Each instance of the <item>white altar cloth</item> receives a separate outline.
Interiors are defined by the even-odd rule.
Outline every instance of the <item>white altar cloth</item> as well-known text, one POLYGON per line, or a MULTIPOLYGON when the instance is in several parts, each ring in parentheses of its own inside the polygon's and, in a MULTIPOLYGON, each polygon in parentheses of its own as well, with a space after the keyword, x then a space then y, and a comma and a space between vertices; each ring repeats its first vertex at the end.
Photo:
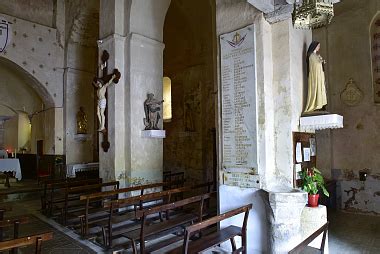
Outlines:
POLYGON ((76 172, 79 171, 93 169, 98 169, 99 167, 99 163, 97 162, 90 162, 92 163, 74 164, 67 164, 66 169, 66 176, 69 177, 74 177, 76 176, 76 172))
POLYGON ((15 177, 17 178, 15 179, 21 180, 22 178, 21 168, 20 166, 19 159, 0 159, 0 172, 11 171, 16 172, 15 177))

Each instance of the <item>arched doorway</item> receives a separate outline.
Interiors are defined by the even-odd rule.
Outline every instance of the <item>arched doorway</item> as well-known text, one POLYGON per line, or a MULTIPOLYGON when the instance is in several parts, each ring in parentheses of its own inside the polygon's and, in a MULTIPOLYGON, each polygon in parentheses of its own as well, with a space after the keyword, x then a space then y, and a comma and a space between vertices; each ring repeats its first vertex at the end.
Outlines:
POLYGON ((194 182, 216 181, 217 170, 216 161, 216 106, 217 96, 215 92, 215 60, 214 49, 216 39, 214 26, 215 22, 215 1, 194 0, 196 1, 171 1, 165 20, 164 29, 164 76, 171 79, 172 111, 172 117, 170 121, 164 121, 164 128, 167 132, 167 136, 164 141, 164 172, 184 172, 187 181, 194 182))
POLYGON ((19 66, 13 62, 5 58, 0 58, 0 73, 2 77, 2 81, 0 85, 2 92, 0 96, 2 107, 1 106, 0 116, 8 121, 3 122, 3 136, 2 145, 10 151, 17 153, 21 152, 36 153, 37 149, 37 140, 43 140, 45 144, 44 153, 55 154, 55 113, 54 100, 43 85, 25 71, 19 66))

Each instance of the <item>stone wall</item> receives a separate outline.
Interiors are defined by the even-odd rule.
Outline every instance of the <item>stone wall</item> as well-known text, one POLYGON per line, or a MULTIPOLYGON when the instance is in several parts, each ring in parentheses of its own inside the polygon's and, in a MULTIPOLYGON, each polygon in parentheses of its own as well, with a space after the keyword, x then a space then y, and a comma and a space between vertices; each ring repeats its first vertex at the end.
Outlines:
MULTIPOLYGON (((38 109, 25 109, 30 114, 34 113, 32 123, 32 152, 35 152, 35 140, 44 139, 44 153, 66 154, 67 163, 76 163, 93 161, 95 156, 96 142, 94 131, 94 90, 91 83, 93 78, 96 74, 97 47, 96 42, 98 38, 99 1, 49 1, 43 0, 13 2, 5 1, 0 2, 2 12, 1 16, 11 23, 11 39, 6 50, 0 55, 21 70, 19 76, 27 76, 31 99, 36 93, 45 105, 38 103, 38 109), (76 114, 82 105, 88 117, 88 129, 89 135, 85 141, 79 141, 75 140, 76 128, 76 114), (38 122, 48 120, 52 122, 38 122)), ((25 103, 31 100, 26 95, 14 94, 9 98, 19 98, 25 103)))
POLYGON ((28 20, 32 22, 46 26, 53 27, 54 21, 54 13, 55 5, 53 4, 57 1, 47 0, 28 0, 16 1, 0 0, 0 9, 2 13, 6 13, 10 15, 24 20, 28 20))
POLYGON ((96 42, 99 36, 99 1, 66 1, 65 7, 65 37, 67 70, 65 73, 65 116, 66 136, 65 140, 66 152, 66 163, 76 163, 91 162, 98 159, 97 150, 97 134, 95 130, 97 122, 95 103, 96 96, 92 81, 97 74, 97 46, 96 42), (87 135, 84 139, 80 139, 77 134, 77 126, 76 115, 80 107, 83 107, 88 119, 88 131, 87 135))
POLYGON ((327 68, 326 72, 328 92, 328 111, 344 115, 344 128, 342 129, 317 133, 318 160, 317 165, 327 177, 334 177, 338 180, 338 194, 342 199, 342 208, 345 209, 350 207, 360 212, 378 212, 378 209, 371 208, 375 202, 379 203, 379 197, 373 194, 372 185, 380 183, 378 179, 380 172, 379 164, 380 160, 378 154, 380 150, 379 144, 380 140, 378 124, 380 120, 380 108, 374 101, 371 66, 370 36, 369 32, 371 23, 374 17, 380 10, 380 3, 376 0, 362 1, 346 0, 334 5, 335 15, 332 22, 327 28, 313 30, 313 38, 321 42, 321 54, 327 61, 327 68), (363 94, 363 100, 356 106, 347 106, 340 97, 351 77, 363 94), (369 168, 369 174, 373 176, 369 182, 360 183, 358 171, 369 168), (343 173, 331 175, 330 169, 338 170, 343 173), (353 203, 345 203, 349 198, 353 203), (339 175, 339 179, 334 176, 339 175))
POLYGON ((207 66, 199 65, 201 66, 191 67, 177 74, 172 78, 172 100, 173 116, 170 122, 164 123, 164 127, 167 132, 167 137, 164 142, 164 170, 175 172, 185 172, 185 177, 191 182, 202 182, 208 180, 212 181, 213 171, 212 165, 213 157, 213 134, 212 129, 215 128, 215 113, 213 87, 213 83, 209 80, 213 70, 207 66), (211 162, 211 165, 204 162, 211 162))

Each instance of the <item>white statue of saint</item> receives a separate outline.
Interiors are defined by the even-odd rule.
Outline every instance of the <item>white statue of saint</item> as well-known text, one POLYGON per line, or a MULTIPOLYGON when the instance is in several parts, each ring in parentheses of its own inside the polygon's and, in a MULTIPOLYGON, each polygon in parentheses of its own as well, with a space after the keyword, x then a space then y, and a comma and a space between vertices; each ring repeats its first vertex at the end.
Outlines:
POLYGON ((105 85, 103 80, 98 78, 96 81, 93 81, 93 85, 97 88, 97 96, 98 100, 97 105, 98 103, 97 110, 97 114, 99 122, 99 127, 98 131, 104 131, 105 129, 105 110, 107 103, 105 95, 107 90, 108 86, 110 86, 113 81, 116 77, 114 73, 111 78, 105 85))
POLYGON ((307 65, 308 83, 308 93, 306 106, 304 112, 307 113, 322 109, 322 110, 327 103, 327 99, 325 81, 325 77, 323 65, 326 62, 322 58, 318 53, 320 47, 320 43, 316 41, 313 41, 308 48, 306 60, 307 65))

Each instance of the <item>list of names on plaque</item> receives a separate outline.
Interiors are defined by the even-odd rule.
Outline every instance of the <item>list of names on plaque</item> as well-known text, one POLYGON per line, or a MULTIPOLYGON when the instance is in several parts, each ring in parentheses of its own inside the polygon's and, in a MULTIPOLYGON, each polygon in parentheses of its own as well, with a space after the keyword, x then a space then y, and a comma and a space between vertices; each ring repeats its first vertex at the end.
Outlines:
POLYGON ((223 168, 253 168, 257 169, 257 160, 256 95, 255 60, 254 41, 254 27, 251 25, 230 33, 226 34, 220 36, 221 52, 221 72, 222 94, 222 111, 223 153, 223 168))

